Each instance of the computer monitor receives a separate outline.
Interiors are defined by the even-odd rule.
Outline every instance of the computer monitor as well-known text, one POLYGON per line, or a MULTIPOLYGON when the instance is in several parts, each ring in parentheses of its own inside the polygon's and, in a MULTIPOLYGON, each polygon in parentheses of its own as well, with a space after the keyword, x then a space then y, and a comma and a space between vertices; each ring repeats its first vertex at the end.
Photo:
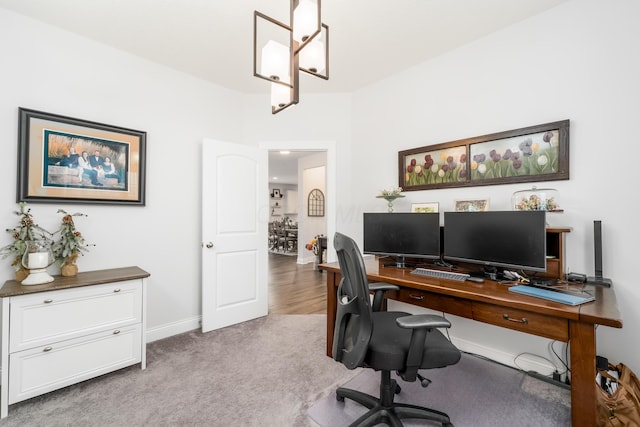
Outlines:
POLYGON ((489 211, 485 212, 444 212, 444 259, 484 265, 486 271, 496 270, 496 267, 517 270, 540 271, 546 271, 546 234, 545 211, 489 211))
POLYGON ((441 255, 440 244, 440 222, 438 213, 364 213, 363 219, 364 231, 363 253, 370 254, 396 257, 395 267, 406 268, 405 257, 415 258, 439 259, 441 255))

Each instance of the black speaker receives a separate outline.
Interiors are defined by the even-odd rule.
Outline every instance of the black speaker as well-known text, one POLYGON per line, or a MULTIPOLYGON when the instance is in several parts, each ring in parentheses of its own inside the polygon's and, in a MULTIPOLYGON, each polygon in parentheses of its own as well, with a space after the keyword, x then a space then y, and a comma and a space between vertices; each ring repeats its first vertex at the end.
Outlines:
POLYGON ((607 287, 611 287, 612 283, 611 279, 603 277, 602 256, 602 225, 600 220, 594 220, 594 276, 587 278, 587 284, 606 286, 607 287))

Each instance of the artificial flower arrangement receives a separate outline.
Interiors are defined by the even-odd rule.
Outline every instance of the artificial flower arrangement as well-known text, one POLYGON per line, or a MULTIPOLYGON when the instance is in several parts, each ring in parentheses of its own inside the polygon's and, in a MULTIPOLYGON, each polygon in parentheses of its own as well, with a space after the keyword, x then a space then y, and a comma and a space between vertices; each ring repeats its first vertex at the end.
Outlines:
POLYGON ((402 195, 403 189, 404 188, 399 187, 388 190, 386 189, 381 190, 379 197, 397 197, 402 195))
POLYGON ((73 276, 77 274, 77 266, 75 263, 79 255, 84 255, 84 253, 89 251, 89 247, 94 245, 86 243, 82 234, 76 229, 73 217, 88 216, 79 212, 71 214, 62 209, 58 209, 57 213, 62 213, 63 215, 60 226, 56 233, 59 234, 59 239, 51 246, 57 263, 61 268, 61 274, 64 276, 73 276))
POLYGON ((321 234, 320 234, 311 239, 309 243, 305 245, 305 249, 312 251, 316 256, 319 255, 320 248, 319 239, 320 238, 325 236, 321 234))
POLYGON ((526 198, 519 200, 515 207, 517 211, 518 210, 523 210, 527 211, 536 210, 555 210, 560 209, 558 205, 555 201, 553 197, 546 199, 544 199, 534 194, 526 198))
POLYGON ((75 227, 73 217, 87 215, 80 213, 69 214, 62 209, 57 210, 64 215, 59 228, 54 234, 36 224, 31 213, 30 208, 26 208, 26 203, 20 202, 18 211, 13 212, 20 217, 19 223, 16 227, 5 230, 12 235, 14 241, 0 249, 2 259, 13 257, 11 264, 16 272, 16 280, 21 281, 29 274, 22 264, 22 259, 27 247, 26 242, 33 240, 46 240, 52 243, 51 248, 57 264, 61 267, 61 275, 77 275, 77 268, 74 264, 79 255, 84 255, 92 245, 85 243, 84 237, 75 227), (59 240, 55 240, 55 234, 59 235, 59 240), (65 268, 68 264, 74 266, 65 268))
POLYGON ((20 217, 17 227, 5 230, 12 235, 14 241, 12 243, 0 248, 0 253, 2 253, 2 259, 13 257, 11 264, 16 273, 16 280, 20 281, 27 277, 28 271, 22 266, 22 259, 27 247, 26 242, 34 240, 50 240, 52 234, 43 228, 36 224, 30 211, 30 208, 26 208, 26 203, 20 201, 18 211, 13 212, 20 217))

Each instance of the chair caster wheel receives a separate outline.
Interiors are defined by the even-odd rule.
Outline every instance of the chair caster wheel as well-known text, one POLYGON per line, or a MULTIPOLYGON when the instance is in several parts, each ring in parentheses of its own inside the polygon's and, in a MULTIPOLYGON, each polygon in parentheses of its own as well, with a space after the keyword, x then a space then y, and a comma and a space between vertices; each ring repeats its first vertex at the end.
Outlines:
POLYGON ((401 391, 402 390, 400 385, 396 383, 396 386, 394 392, 395 394, 399 394, 401 391))
POLYGON ((345 401, 345 397, 338 394, 336 394, 336 400, 339 402, 343 402, 345 401))

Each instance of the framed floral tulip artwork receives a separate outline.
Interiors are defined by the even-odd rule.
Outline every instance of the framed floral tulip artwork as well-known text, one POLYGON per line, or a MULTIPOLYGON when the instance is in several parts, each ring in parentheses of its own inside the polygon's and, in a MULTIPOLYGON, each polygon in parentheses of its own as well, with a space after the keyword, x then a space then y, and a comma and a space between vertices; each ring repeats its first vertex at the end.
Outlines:
POLYGON ((399 185, 405 191, 424 190, 428 189, 558 180, 569 180, 569 120, 560 121, 434 145, 401 151, 399 153, 399 185))

